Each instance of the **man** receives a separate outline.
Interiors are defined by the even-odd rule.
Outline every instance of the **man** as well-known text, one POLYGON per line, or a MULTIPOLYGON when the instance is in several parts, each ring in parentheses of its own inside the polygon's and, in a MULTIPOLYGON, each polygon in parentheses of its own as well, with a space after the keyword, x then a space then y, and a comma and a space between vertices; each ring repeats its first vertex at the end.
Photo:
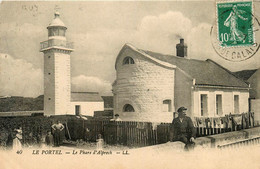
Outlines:
POLYGON ((54 132, 54 146, 55 146, 59 147, 61 143, 61 132, 64 128, 64 125, 60 123, 62 122, 58 121, 56 122, 58 123, 51 125, 53 126, 51 126, 54 132))
POLYGON ((186 114, 187 108, 183 107, 181 107, 177 110, 178 114, 178 117, 172 120, 172 126, 174 141, 180 141, 184 143, 185 143, 185 149, 188 150, 194 146, 194 142, 196 134, 195 127, 194 129, 193 123, 190 117, 186 116, 186 114))
POLYGON ((115 117, 109 121, 123 121, 119 118, 119 114, 115 114, 115 117))

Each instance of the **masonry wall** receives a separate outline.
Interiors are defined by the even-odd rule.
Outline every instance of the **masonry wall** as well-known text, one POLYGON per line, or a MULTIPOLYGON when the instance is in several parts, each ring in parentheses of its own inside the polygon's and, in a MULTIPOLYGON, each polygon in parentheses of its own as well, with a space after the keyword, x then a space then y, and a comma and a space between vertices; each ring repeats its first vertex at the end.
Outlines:
POLYGON ((175 102, 174 100, 175 106, 175 111, 176 113, 178 108, 183 106, 187 108, 187 115, 189 116, 193 116, 192 111, 192 93, 193 79, 192 79, 189 77, 183 72, 178 68, 176 69, 175 84, 175 102))
POLYGON ((143 56, 137 52, 130 49, 126 49, 119 57, 116 65, 117 69, 116 79, 116 83, 113 87, 114 99, 114 114, 119 114, 122 120, 133 121, 142 121, 165 122, 171 122, 173 117, 172 111, 175 110, 173 102, 174 94, 174 69, 170 69, 162 66, 155 62, 143 56), (166 112, 163 111, 163 100, 171 100, 171 110, 166 112), (136 64, 123 65, 123 60, 127 55, 133 58, 136 64), (136 112, 123 112, 123 108, 125 104, 131 104, 134 108, 136 112))
POLYGON ((207 116, 212 117, 223 116, 230 113, 234 114, 234 95, 239 95, 239 113, 248 112, 248 107, 249 91, 247 90, 241 90, 221 89, 217 89, 211 88, 213 89, 207 88, 195 88, 193 92, 194 92, 194 96, 193 100, 194 104, 194 108, 193 113, 194 111, 194 116, 199 117, 201 116, 201 102, 200 95, 203 94, 207 94, 208 98, 207 97, 208 103, 208 114, 204 116, 207 116), (218 94, 222 95, 222 114, 217 115, 216 112, 216 95, 218 94))
POLYGON ((55 91, 56 89, 55 96, 55 115, 59 115, 66 114, 68 113, 71 96, 71 92, 70 73, 70 54, 68 54, 61 52, 55 52, 55 91))
POLYGON ((67 114, 69 109, 71 84, 70 83, 70 55, 69 53, 65 53, 61 51, 56 50, 52 50, 46 51, 44 54, 44 111, 45 115, 56 115, 67 114))
POLYGON ((54 72, 55 72, 54 65, 54 54, 51 52, 48 52, 44 53, 44 114, 47 115, 54 115, 55 113, 55 79, 54 72))
POLYGON ((80 114, 83 115, 90 116, 94 116, 94 111, 104 111, 104 102, 71 102, 70 104, 70 108, 68 112, 68 114, 75 115, 76 115, 75 108, 76 105, 80 105, 80 114))

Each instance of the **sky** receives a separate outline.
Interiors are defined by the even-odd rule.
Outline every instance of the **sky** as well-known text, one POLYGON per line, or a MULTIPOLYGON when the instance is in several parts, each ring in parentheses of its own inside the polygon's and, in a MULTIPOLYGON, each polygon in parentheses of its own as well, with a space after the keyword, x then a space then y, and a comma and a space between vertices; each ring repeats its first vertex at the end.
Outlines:
MULTIPOLYGON (((68 28, 66 35, 68 41, 73 41, 75 50, 71 55, 71 82, 73 91, 97 91, 104 95, 111 95, 112 83, 116 79, 115 62, 117 55, 125 43, 129 43, 140 49, 148 50, 165 54, 176 55, 176 46, 180 38, 184 38, 188 46, 188 57, 194 59, 198 59, 202 60, 211 59, 228 69, 232 71, 237 71, 247 69, 255 69, 260 67, 260 54, 259 52, 246 61, 236 62, 227 61, 220 57, 213 49, 210 38, 210 32, 211 26, 215 24, 216 20, 215 1, 163 1, 159 2, 151 1, 131 1, 127 2, 115 1, 109 1, 105 2, 99 1, 75 1, 77 2, 61 1, 30 2, 22 1, 15 2, 9 1, 1 1, 0 7, 0 96, 15 96, 36 97, 43 94, 43 53, 39 53, 40 43, 42 41, 47 40, 47 27, 54 17, 55 10, 59 11, 61 19, 68 28)), ((254 15, 260 19, 260 1, 254 1, 254 15)))

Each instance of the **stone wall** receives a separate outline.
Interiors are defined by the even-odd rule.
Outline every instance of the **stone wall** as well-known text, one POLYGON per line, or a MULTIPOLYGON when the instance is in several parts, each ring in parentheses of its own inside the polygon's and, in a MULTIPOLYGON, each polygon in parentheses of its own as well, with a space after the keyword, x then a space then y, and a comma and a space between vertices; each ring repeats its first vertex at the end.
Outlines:
POLYGON ((68 52, 62 51, 56 49, 52 49, 44 54, 44 94, 45 98, 44 101, 44 108, 47 116, 48 115, 56 115, 67 114, 69 109, 70 97, 71 84, 70 83, 70 55, 68 52))
POLYGON ((231 132, 220 134, 209 136, 197 138, 195 141, 197 147, 217 148, 219 144, 220 146, 223 145, 240 141, 247 139, 258 137, 260 136, 260 127, 254 127, 256 128, 246 129, 238 131, 231 132))
POLYGON ((176 70, 175 90, 175 94, 174 98, 175 98, 174 102, 175 106, 175 111, 176 113, 178 108, 183 106, 187 108, 187 115, 189 116, 193 116, 192 107, 192 102, 193 92, 192 94, 193 79, 189 77, 182 71, 178 68, 176 70))
POLYGON ((174 93, 174 74, 175 70, 170 68, 164 67, 135 51, 130 49, 126 49, 118 58, 116 67, 117 69, 117 79, 116 83, 113 88, 114 97, 114 110, 115 114, 119 114, 121 119, 131 121, 157 121, 168 122, 172 121, 173 116, 172 112, 175 108, 173 103, 174 93), (171 100, 171 107, 169 112, 163 112, 163 100, 171 100), (131 64, 123 65, 123 59, 127 56, 131 56, 134 60, 135 64, 131 64), (125 104, 131 104, 134 108, 136 112, 123 112, 123 108, 125 104))
POLYGON ((45 54, 44 52, 44 111, 45 115, 54 115, 55 113, 55 77, 54 75, 55 71, 54 67, 55 63, 54 58, 54 53, 49 51, 48 50, 45 54))

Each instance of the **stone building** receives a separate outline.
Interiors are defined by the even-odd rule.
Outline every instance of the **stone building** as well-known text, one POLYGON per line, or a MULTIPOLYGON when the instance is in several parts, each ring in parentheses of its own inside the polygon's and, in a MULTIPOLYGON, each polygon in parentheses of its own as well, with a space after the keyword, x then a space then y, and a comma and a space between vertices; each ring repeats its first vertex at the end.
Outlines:
POLYGON ((194 117, 198 117, 202 116, 209 117, 223 116, 230 113, 240 113, 248 111, 249 85, 242 80, 236 77, 229 71, 213 61, 209 59, 205 61, 191 59, 187 57, 187 46, 182 38, 176 46, 177 50, 177 56, 167 55, 139 49, 129 44, 125 44, 117 56, 115 64, 116 74, 116 79, 113 84, 114 106, 114 114, 119 114, 122 120, 135 121, 172 122, 173 114, 179 107, 184 106, 188 108, 188 115, 194 117))
POLYGON ((86 115, 93 116, 95 111, 100 111, 104 110, 104 103, 102 99, 97 92, 71 92, 70 57, 71 52, 73 52, 73 44, 67 41, 66 36, 66 32, 67 28, 61 20, 58 12, 56 12, 55 17, 52 21, 47 28, 48 30, 48 40, 40 43, 41 47, 40 51, 44 53, 44 115, 62 115, 67 114, 86 115))

